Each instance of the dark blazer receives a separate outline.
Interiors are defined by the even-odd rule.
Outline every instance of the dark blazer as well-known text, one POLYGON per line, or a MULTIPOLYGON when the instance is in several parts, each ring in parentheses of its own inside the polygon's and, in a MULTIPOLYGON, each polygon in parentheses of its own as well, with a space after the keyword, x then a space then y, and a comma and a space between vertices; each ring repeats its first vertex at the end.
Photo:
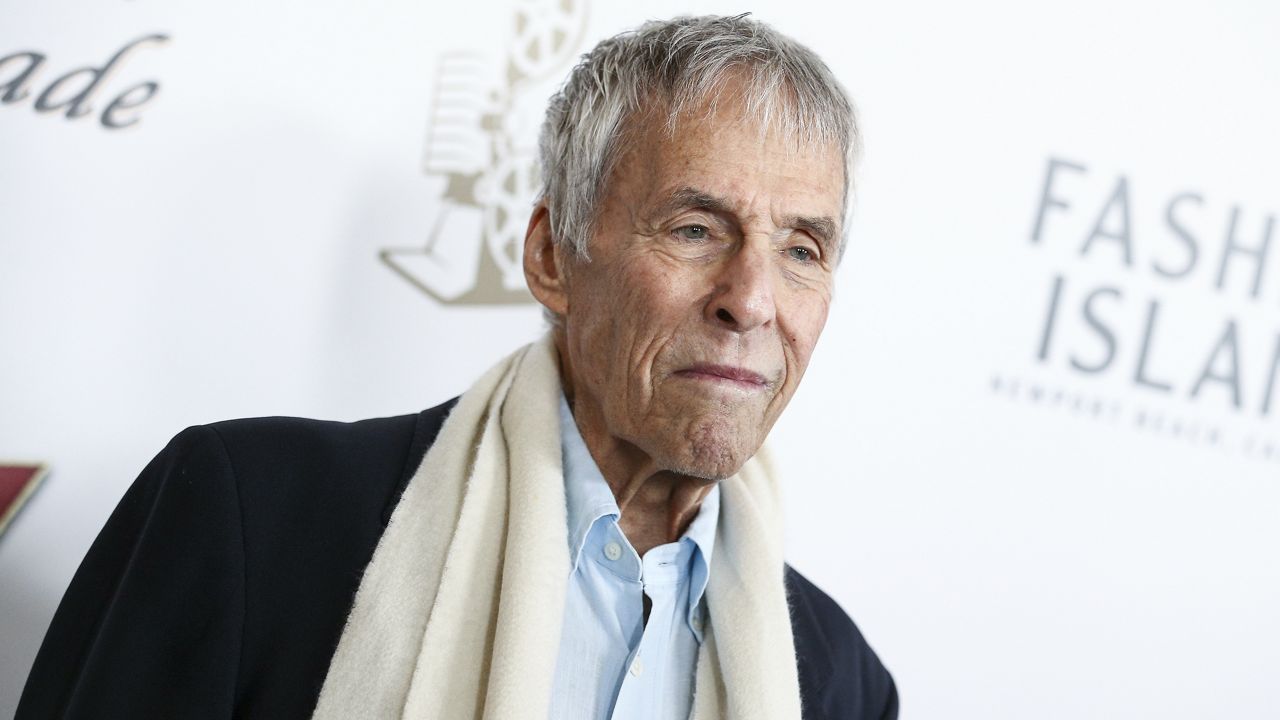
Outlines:
MULTIPOLYGON (((412 415, 343 423, 287 418, 237 420, 189 428, 176 436, 146 468, 121 501, 82 562, 51 623, 20 700, 15 720, 58 718, 309 718, 364 570, 400 496, 456 401, 412 415)), ((805 718, 878 720, 897 717, 897 692, 890 676, 847 615, 829 597, 788 566, 786 575, 805 718)))

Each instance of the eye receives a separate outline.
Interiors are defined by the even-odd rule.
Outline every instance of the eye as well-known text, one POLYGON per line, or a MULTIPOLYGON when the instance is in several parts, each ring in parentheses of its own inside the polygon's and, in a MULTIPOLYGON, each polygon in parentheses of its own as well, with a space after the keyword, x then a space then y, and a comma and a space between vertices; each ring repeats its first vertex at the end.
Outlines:
POLYGON ((688 225, 680 227, 675 230, 675 234, 683 239, 693 241, 701 241, 709 238, 709 230, 706 226, 696 225, 688 225))
POLYGON ((804 263, 808 263, 816 260, 816 253, 809 248, 802 246, 795 246, 787 248, 786 252, 791 258, 804 263))

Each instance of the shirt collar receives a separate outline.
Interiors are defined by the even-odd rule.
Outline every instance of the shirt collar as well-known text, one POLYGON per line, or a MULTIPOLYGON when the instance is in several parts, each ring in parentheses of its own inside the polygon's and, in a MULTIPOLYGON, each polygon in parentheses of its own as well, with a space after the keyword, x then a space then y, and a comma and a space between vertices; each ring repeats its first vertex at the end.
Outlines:
POLYGON ((703 642, 703 623, 706 611, 701 602, 707 586, 718 521, 720 501, 720 486, 717 482, 703 500, 697 515, 687 529, 684 538, 691 540, 697 546, 698 552, 694 552, 694 560, 691 574, 689 611, 687 622, 699 643, 703 642))
MULTIPOLYGON (((714 545, 720 505, 720 483, 716 483, 703 499, 698 514, 690 523, 683 537, 693 541, 700 551, 701 559, 706 567, 710 567, 714 545)), ((694 588, 699 598, 705 587, 706 578, 704 573, 700 584, 696 564, 694 578, 694 588)))
POLYGON ((563 394, 559 402, 560 429, 568 524, 568 537, 571 567, 576 570, 581 552, 593 523, 601 517, 611 516, 615 520, 620 517, 620 512, 611 489, 603 477, 585 445, 563 394))

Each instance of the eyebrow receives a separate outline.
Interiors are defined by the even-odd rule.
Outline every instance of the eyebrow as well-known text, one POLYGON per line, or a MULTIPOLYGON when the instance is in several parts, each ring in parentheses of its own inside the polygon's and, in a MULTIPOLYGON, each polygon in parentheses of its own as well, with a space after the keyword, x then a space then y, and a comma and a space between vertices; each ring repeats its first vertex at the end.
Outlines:
POLYGON ((816 238, 823 251, 824 255, 835 252, 838 244, 838 232, 836 222, 829 217, 797 216, 789 216, 784 219, 785 226, 801 229, 807 231, 816 238))
POLYGON ((666 200, 656 207, 652 215, 655 220, 685 209, 697 209, 706 210, 717 213, 733 214, 733 210, 727 200, 712 195, 694 188, 686 186, 675 190, 666 200))
MULTIPOLYGON (((676 190, 655 209, 651 217, 655 219, 686 209, 698 209, 720 214, 735 215, 734 209, 729 201, 692 187, 686 186, 676 190)), ((838 245, 838 225, 832 218, 825 216, 790 215, 783 219, 783 226, 803 230, 814 236, 822 248, 824 255, 834 253, 838 245)))

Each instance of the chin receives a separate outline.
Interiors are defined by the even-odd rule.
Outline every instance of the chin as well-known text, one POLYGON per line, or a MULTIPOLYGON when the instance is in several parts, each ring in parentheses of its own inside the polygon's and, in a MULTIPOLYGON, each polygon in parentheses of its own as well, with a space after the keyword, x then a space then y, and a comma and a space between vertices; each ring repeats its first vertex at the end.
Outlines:
POLYGON ((722 480, 734 475, 758 449, 760 443, 743 443, 744 438, 756 436, 754 432, 732 427, 722 422, 703 422, 690 427, 686 443, 672 469, 686 475, 712 480, 722 480))

